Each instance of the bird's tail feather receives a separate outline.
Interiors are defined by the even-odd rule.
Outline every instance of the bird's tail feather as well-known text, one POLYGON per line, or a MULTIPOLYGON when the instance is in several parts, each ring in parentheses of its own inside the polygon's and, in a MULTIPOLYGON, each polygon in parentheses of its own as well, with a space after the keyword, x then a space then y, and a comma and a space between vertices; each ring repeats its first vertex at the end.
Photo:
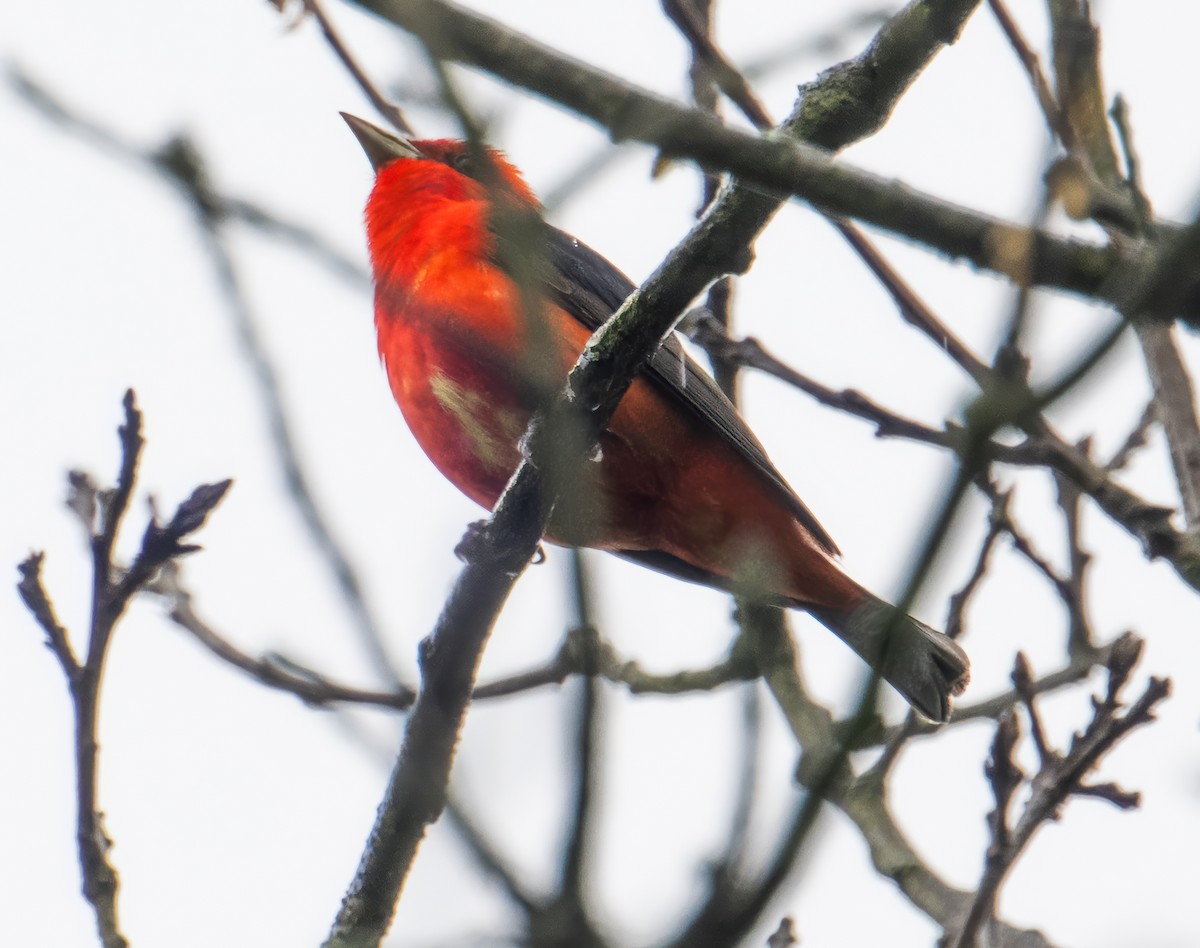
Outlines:
POLYGON ((969 661, 963 649, 951 639, 872 595, 849 612, 810 606, 807 610, 844 641, 904 697, 922 715, 938 723, 949 719, 952 698, 964 690, 969 680, 969 661))

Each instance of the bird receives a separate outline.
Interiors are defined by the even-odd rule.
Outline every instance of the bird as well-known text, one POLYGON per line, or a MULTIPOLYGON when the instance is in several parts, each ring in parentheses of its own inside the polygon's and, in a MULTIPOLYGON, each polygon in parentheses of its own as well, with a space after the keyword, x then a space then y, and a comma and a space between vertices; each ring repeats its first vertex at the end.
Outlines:
MULTIPOLYGON (((372 273, 378 349, 390 389, 416 441, 441 474, 476 503, 491 510, 522 459, 522 437, 533 414, 561 387, 589 339, 635 289, 632 282, 600 253, 541 219, 539 202, 521 174, 498 149, 453 139, 416 139, 395 134, 355 116, 341 113, 372 164, 376 177, 363 214, 372 273), (499 223, 514 211, 536 219, 535 280, 518 277, 513 229, 499 223)), ((760 600, 806 611, 843 640, 926 719, 944 723, 969 679, 968 656, 954 640, 895 608, 855 581, 843 567, 836 544, 766 455, 765 449, 719 386, 684 350, 672 332, 633 381, 602 432, 596 450, 551 515, 545 538, 554 544, 600 549, 686 581, 735 592, 752 588, 760 600)))

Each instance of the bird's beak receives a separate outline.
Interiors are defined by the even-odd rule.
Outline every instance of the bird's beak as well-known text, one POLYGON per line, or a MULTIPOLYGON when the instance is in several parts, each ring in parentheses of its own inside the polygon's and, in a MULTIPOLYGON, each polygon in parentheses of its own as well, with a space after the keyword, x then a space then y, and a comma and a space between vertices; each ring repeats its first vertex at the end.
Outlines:
POLYGON ((392 161, 402 158, 420 158, 424 155, 407 139, 384 130, 356 116, 341 111, 340 114, 358 140, 376 172, 392 161))

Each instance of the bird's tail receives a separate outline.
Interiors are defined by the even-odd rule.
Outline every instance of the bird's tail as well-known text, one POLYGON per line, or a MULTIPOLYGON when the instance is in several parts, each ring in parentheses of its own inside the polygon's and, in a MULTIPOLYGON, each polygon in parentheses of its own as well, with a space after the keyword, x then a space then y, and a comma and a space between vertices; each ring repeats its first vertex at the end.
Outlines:
POLYGON ((969 660, 963 649, 949 638, 869 593, 865 601, 848 611, 809 606, 808 611, 856 652, 906 699, 919 713, 936 722, 945 722, 950 717, 951 697, 962 693, 969 680, 969 660))

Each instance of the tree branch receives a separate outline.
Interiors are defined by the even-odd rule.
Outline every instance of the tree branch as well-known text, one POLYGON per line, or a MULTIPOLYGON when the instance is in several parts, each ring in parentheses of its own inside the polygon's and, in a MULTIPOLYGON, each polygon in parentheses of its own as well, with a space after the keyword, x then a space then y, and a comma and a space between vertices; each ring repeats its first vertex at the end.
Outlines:
POLYGON ((1041 764, 1039 771, 1030 781, 1030 795, 1016 824, 1011 826, 1007 814, 1012 797, 1025 776, 1011 757, 1020 731, 1012 713, 1001 718, 987 771, 997 803, 989 819, 992 835, 982 880, 960 929, 951 943, 956 948, 969 948, 977 944, 976 933, 990 920, 1001 884, 1038 829, 1047 822, 1057 820, 1069 796, 1095 796, 1126 809, 1137 805, 1139 798, 1110 784, 1090 785, 1082 782, 1099 760, 1132 730, 1153 720, 1155 707, 1170 693, 1170 681, 1152 677, 1142 695, 1122 714, 1119 696, 1140 656, 1143 643, 1128 632, 1114 644, 1107 663, 1109 682, 1105 697, 1093 699, 1094 717, 1084 732, 1075 735, 1066 755, 1049 748, 1041 721, 1035 707, 1028 665, 1019 653, 1013 672, 1013 681, 1025 704, 1041 764))
POLYGON ((85 476, 72 472, 69 506, 81 517, 88 531, 93 565, 91 614, 85 659, 81 665, 70 647, 67 630, 57 621, 51 601, 39 577, 43 554, 33 554, 21 564, 20 595, 46 634, 66 677, 74 706, 77 815, 77 844, 83 882, 83 892, 94 911, 100 942, 107 948, 124 948, 128 944, 119 927, 117 907, 118 875, 107 855, 113 844, 105 832, 98 802, 98 718, 100 693, 108 650, 115 628, 133 596, 147 584, 157 571, 178 557, 200 548, 183 540, 199 529, 230 486, 230 480, 198 487, 165 525, 152 516, 143 536, 141 547, 129 569, 121 572, 113 561, 112 552, 133 491, 142 446, 141 418, 131 389, 124 397, 124 423, 120 426, 121 460, 116 486, 100 492, 85 476))

